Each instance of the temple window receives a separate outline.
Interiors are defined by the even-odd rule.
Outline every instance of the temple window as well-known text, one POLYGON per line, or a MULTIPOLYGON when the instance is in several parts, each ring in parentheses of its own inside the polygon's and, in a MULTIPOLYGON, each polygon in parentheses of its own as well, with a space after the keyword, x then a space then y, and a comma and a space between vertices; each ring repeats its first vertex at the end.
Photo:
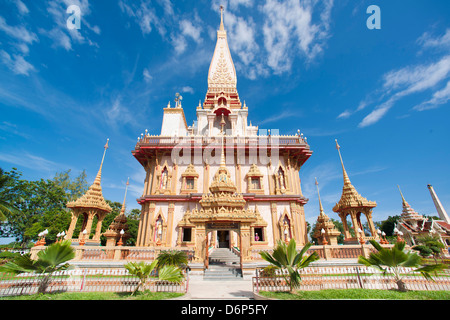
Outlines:
POLYGON ((182 241, 185 242, 191 242, 192 236, 192 228, 190 227, 185 227, 183 228, 183 232, 182 241))
POLYGON ((194 180, 195 182, 194 178, 186 178, 186 184, 185 189, 188 190, 193 190, 194 188, 194 180))
POLYGON ((198 174, 195 170, 195 168, 193 164, 189 164, 189 165, 185 171, 181 176, 182 176, 182 183, 181 194, 197 193, 197 186, 198 174))
POLYGON ((260 193, 260 194, 264 193, 262 182, 263 176, 256 164, 252 164, 248 173, 247 174, 247 192, 252 193, 260 193))
POLYGON ((263 228, 261 227, 255 227, 254 230, 255 234, 254 235, 254 240, 258 242, 260 242, 265 241, 264 236, 263 228))
POLYGON ((261 189, 260 182, 260 178, 254 177, 255 178, 251 178, 251 181, 252 189, 261 189))

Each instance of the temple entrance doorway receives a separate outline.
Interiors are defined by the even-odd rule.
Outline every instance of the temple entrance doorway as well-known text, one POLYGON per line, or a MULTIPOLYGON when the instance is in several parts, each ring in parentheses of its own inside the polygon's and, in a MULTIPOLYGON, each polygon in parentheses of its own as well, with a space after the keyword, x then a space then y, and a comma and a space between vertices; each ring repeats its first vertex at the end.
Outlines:
POLYGON ((218 230, 217 233, 218 243, 218 247, 221 248, 230 248, 230 231, 228 230, 218 230))

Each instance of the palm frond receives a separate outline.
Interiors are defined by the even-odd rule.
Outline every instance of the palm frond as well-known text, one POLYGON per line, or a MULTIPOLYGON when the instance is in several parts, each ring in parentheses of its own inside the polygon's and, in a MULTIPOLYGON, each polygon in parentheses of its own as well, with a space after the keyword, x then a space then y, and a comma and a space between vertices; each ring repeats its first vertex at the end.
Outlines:
POLYGON ((180 282, 184 279, 184 277, 181 271, 178 267, 169 265, 166 265, 159 270, 158 277, 159 280, 164 280, 166 281, 179 283, 180 282))

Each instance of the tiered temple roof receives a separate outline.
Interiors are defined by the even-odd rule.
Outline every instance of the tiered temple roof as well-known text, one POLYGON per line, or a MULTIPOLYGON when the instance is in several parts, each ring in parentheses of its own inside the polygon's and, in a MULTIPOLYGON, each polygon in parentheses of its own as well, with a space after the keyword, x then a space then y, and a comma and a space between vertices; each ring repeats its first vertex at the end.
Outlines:
POLYGON ((372 208, 376 207, 376 202, 367 200, 367 199, 360 195, 352 184, 345 169, 340 151, 340 147, 336 139, 336 146, 339 153, 340 158, 343 172, 344 182, 342 194, 340 200, 333 208, 333 212, 340 212, 348 209, 355 208, 361 208, 363 207, 372 208))
POLYGON ((112 209, 109 205, 105 200, 102 193, 101 182, 101 176, 103 163, 106 151, 108 147, 108 144, 109 138, 106 144, 101 164, 99 170, 93 183, 85 194, 76 200, 68 202, 66 206, 73 209, 76 208, 93 208, 98 209, 104 211, 108 213, 112 211, 112 209))

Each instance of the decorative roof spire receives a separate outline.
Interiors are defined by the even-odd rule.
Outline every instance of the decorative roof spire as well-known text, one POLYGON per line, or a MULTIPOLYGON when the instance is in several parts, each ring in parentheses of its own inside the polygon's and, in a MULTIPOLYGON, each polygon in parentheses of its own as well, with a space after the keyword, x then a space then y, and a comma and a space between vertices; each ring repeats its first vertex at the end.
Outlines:
POLYGON ((400 192, 402 199, 402 212, 401 216, 402 220, 411 222, 413 220, 424 220, 423 216, 418 214, 408 203, 405 199, 399 186, 397 185, 398 188, 400 192))
POLYGON ((222 31, 226 30, 224 29, 223 18, 223 12, 224 8, 223 5, 220 5, 221 17, 220 29, 218 30, 222 31))
POLYGON ((345 169, 342 157, 340 151, 340 147, 337 141, 337 139, 335 139, 336 144, 336 148, 338 151, 340 159, 343 172, 344 184, 345 185, 350 185, 351 183, 347 173, 345 169))
POLYGON ((112 212, 112 209, 105 200, 102 193, 101 182, 101 178, 102 168, 105 157, 106 151, 108 148, 109 138, 104 147, 104 151, 100 167, 93 184, 91 185, 86 193, 75 201, 68 202, 66 206, 69 208, 96 208, 108 212, 112 212))
POLYGON ((106 150, 108 149, 109 145, 108 146, 109 141, 109 137, 104 147, 104 151, 102 159, 99 170, 96 177, 94 181, 94 184, 100 185, 101 179, 101 174, 103 163, 105 158, 106 150))
POLYGON ((405 199, 399 186, 398 184, 397 186, 400 192, 402 199, 403 208, 404 207, 409 207, 409 205, 405 199))
POLYGON ((125 214, 126 201, 127 191, 129 183, 129 177, 128 177, 126 185, 125 193, 123 203, 120 214, 125 214))
POLYGON ((320 211, 316 224, 316 228, 314 232, 314 237, 319 240, 319 244, 327 245, 330 241, 332 244, 337 244, 337 237, 341 234, 336 228, 334 224, 330 219, 325 213, 322 205, 318 185, 317 178, 315 178, 315 184, 317 189, 318 197, 319 201, 320 211), (327 242, 326 237, 328 240, 327 242))
POLYGON ((321 201, 319 190, 317 179, 316 177, 315 179, 315 183, 317 190, 319 202, 320 210, 320 216, 323 216, 324 215, 324 211, 321 201))
POLYGON ((236 86, 237 82, 235 67, 232 59, 227 40, 227 33, 224 27, 223 20, 223 6, 220 7, 221 13, 221 21, 219 29, 217 32, 217 40, 215 49, 208 73, 208 90, 215 89, 211 92, 237 92, 236 86))
POLYGON ((333 211, 336 212, 341 212, 346 210, 350 208, 356 208, 366 207, 371 208, 376 207, 376 202, 370 201, 363 197, 357 192, 355 188, 351 183, 347 173, 345 169, 340 151, 340 147, 336 139, 336 147, 338 151, 342 167, 344 180, 343 190, 340 201, 334 206, 333 211))

